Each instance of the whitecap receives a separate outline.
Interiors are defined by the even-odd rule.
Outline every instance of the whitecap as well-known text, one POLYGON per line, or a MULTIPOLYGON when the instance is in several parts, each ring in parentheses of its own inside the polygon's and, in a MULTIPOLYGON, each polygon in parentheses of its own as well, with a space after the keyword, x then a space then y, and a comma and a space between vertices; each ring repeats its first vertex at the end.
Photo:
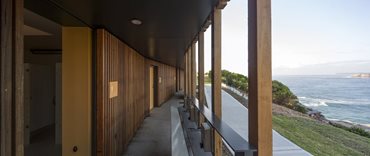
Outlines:
POLYGON ((310 107, 310 106, 314 107, 321 106, 328 106, 328 104, 335 104, 352 105, 370 105, 370 100, 368 99, 352 99, 354 100, 347 99, 343 100, 339 99, 324 99, 318 98, 302 97, 298 97, 299 101, 303 104, 310 107))
POLYGON ((304 105, 310 107, 314 107, 325 106, 329 106, 324 102, 321 102, 317 103, 301 103, 304 105))
POLYGON ((320 99, 310 98, 304 97, 306 98, 299 97, 299 101, 304 105, 310 107, 326 106, 328 106, 326 102, 326 100, 320 99))
POLYGON ((333 118, 329 118, 327 117, 328 120, 333 121, 340 121, 340 119, 333 118))

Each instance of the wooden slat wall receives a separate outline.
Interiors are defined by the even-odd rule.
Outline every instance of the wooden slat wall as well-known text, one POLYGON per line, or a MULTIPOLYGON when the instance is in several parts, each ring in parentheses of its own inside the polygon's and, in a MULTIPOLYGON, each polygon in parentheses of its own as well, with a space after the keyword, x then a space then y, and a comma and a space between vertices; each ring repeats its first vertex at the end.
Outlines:
POLYGON ((151 60, 145 58, 137 52, 103 29, 98 29, 97 32, 97 115, 97 155, 112 156, 122 155, 129 142, 134 136, 136 131, 140 126, 143 121, 145 116, 149 114, 149 66, 153 65, 158 67, 158 76, 161 77, 161 83, 158 83, 158 103, 161 104, 171 97, 175 93, 176 87, 176 68, 151 60), (118 80, 118 97, 109 98, 109 82, 118 80))

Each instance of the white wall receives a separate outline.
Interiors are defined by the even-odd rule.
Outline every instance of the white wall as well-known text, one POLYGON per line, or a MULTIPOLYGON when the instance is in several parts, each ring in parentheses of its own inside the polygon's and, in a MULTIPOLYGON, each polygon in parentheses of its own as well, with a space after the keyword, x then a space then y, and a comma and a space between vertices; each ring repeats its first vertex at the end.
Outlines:
POLYGON ((54 65, 47 65, 29 64, 29 76, 30 82, 29 86, 30 104, 30 121, 29 128, 31 132, 54 123, 55 115, 54 117, 55 111, 54 97, 55 93, 55 69, 54 65))

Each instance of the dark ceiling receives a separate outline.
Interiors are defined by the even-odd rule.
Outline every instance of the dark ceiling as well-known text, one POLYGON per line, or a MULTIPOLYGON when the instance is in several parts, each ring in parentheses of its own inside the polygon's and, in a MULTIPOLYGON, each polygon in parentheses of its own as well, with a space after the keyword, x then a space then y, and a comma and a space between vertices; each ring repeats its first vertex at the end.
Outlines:
POLYGON ((112 33, 145 56, 164 63, 175 66, 181 66, 185 50, 199 31, 206 20, 212 9, 216 4, 218 0, 25 0, 25 7, 30 10, 65 26, 89 26, 95 28, 103 27, 112 33), (133 25, 130 21, 135 18, 140 19, 143 23, 141 26, 133 25))

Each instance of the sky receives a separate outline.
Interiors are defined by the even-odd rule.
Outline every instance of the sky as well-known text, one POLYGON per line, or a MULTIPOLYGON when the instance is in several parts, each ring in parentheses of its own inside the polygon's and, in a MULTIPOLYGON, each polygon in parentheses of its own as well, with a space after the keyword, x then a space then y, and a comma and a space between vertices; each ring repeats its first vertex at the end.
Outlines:
MULTIPOLYGON (((365 72, 370 72, 370 0, 272 0, 272 61, 273 75, 307 75, 344 73, 365 72)), ((247 75, 248 60, 247 51, 248 47, 247 30, 247 0, 231 0, 222 13, 222 68, 247 75)), ((205 71, 211 70, 211 27, 205 32, 205 71)))

